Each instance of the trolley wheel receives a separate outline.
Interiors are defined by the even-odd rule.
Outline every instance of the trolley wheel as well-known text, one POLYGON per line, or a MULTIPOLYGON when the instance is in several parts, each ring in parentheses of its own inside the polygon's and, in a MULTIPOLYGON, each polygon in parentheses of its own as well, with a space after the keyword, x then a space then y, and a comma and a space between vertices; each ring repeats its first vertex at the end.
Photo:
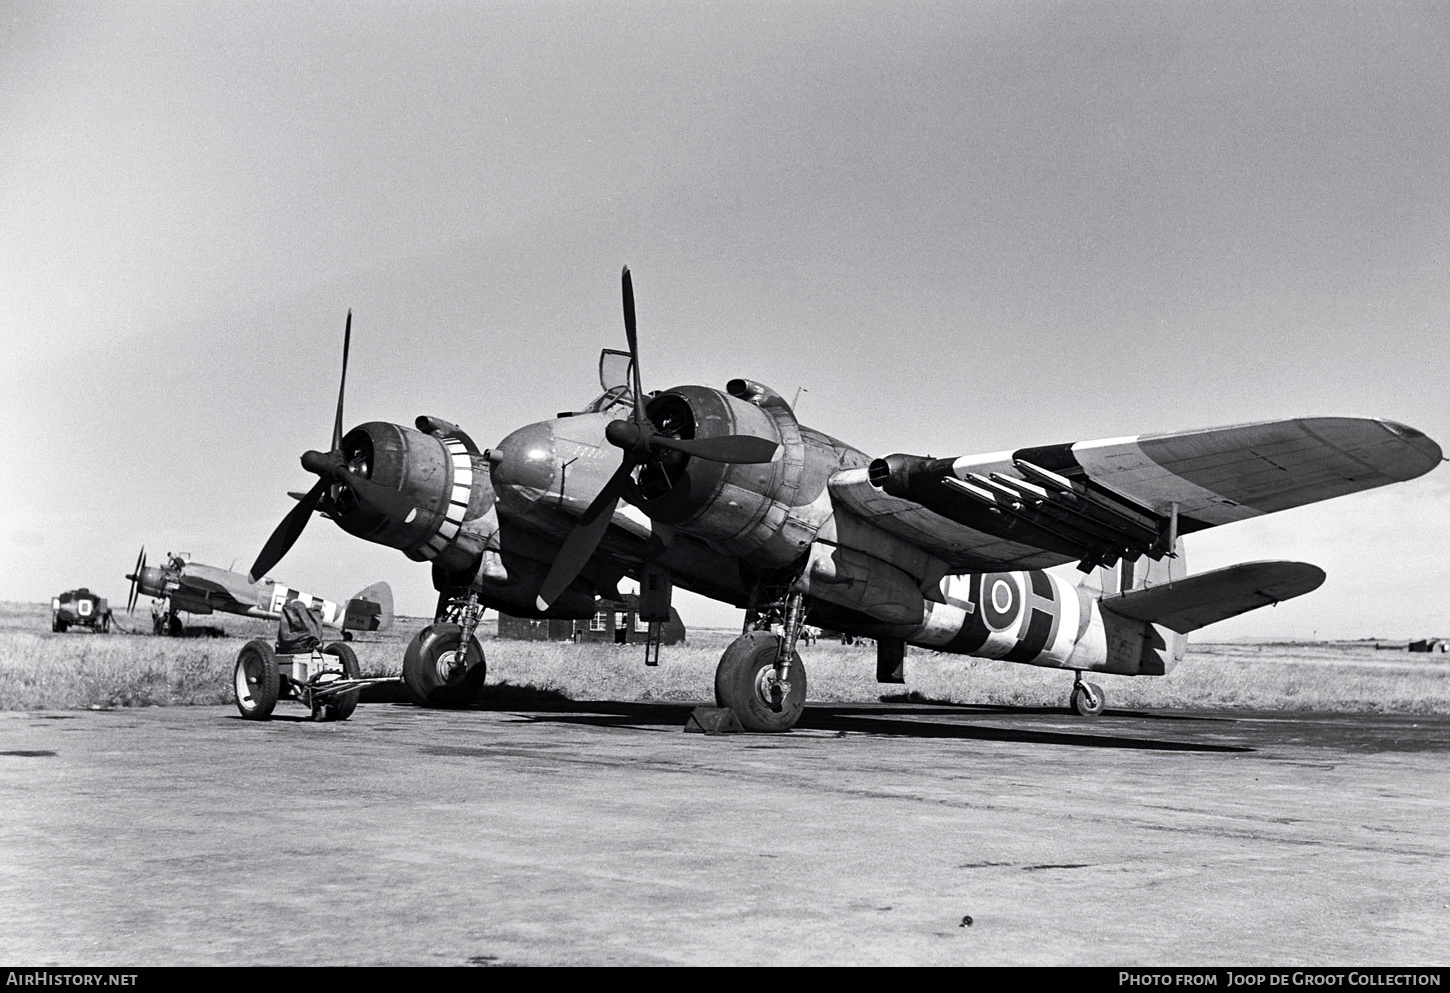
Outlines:
POLYGON ((235 700, 242 718, 253 720, 264 720, 270 717, 278 700, 280 680, 274 650, 266 641, 254 640, 245 644, 239 653, 234 674, 235 700))
POLYGON ((461 641, 461 627, 451 623, 436 623, 421 630, 407 647, 403 667, 403 683, 410 697, 418 706, 455 707, 468 706, 478 701, 484 689, 486 666, 483 650, 476 637, 469 640, 466 672, 456 666, 457 651, 461 641))
MULTIPOLYGON (((352 715, 359 701, 361 689, 359 688, 328 697, 313 704, 312 718, 316 721, 345 721, 352 715)), ((361 679, 360 665, 352 648, 340 642, 334 642, 323 649, 324 654, 336 656, 342 664, 345 679, 361 679)))

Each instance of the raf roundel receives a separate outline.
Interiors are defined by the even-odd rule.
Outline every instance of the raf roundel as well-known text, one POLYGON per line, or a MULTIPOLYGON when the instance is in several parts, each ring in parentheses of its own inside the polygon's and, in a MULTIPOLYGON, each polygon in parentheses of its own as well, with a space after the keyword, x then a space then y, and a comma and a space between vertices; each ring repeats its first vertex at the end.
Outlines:
POLYGON ((981 585, 982 615, 983 621, 990 630, 999 632, 1015 628, 1020 618, 1022 597, 1017 578, 1009 573, 991 573, 983 576, 981 585))

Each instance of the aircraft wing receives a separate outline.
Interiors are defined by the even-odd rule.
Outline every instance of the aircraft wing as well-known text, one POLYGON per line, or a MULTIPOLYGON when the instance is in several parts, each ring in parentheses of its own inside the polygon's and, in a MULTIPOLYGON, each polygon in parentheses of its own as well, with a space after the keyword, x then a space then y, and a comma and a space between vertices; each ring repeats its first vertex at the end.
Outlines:
POLYGON ((1362 418, 1307 418, 1044 446, 946 460, 895 454, 875 461, 864 474, 875 495, 864 489, 861 470, 846 470, 831 478, 832 495, 872 525, 891 532, 942 558, 955 568, 1039 568, 1076 559, 1089 565, 1108 564, 1123 556, 1162 555, 1178 535, 1413 478, 1432 470, 1442 459, 1441 447, 1419 431, 1391 421, 1362 418))

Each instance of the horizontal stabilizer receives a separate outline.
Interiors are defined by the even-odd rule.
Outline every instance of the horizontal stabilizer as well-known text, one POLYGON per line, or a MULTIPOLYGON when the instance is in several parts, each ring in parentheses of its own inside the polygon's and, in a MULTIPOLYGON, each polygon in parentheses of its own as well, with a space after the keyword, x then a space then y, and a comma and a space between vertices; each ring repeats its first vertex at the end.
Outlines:
POLYGON ((347 602, 342 630, 369 631, 387 630, 393 621, 393 596, 390 586, 385 582, 379 582, 359 592, 347 602))
POLYGON ((1101 607, 1123 617, 1156 624, 1184 634, 1257 608, 1270 605, 1308 593, 1319 587, 1326 578, 1322 569, 1307 563, 1278 561, 1244 563, 1176 580, 1171 583, 1103 597, 1101 607))

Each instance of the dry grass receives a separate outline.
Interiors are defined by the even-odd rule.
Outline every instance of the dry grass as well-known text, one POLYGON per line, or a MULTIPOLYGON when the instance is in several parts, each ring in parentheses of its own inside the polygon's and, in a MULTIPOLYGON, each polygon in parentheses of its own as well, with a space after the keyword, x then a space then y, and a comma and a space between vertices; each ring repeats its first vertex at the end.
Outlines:
MULTIPOLYGON (((1450 713, 1450 658, 1375 650, 1372 644, 1204 644, 1191 646, 1187 659, 1168 678, 1091 677, 1107 690, 1110 708, 1210 709, 1233 708, 1339 712, 1450 713)), ((225 639, 172 639, 120 634, 50 633, 48 608, 43 605, 0 604, 0 709, 51 709, 228 703, 232 700, 231 675, 237 652, 247 638, 272 639, 274 623, 220 615, 195 620, 226 629, 225 639)), ((577 700, 648 700, 699 702, 712 700, 715 662, 735 632, 696 630, 687 645, 665 646, 659 667, 645 667, 642 646, 580 645, 495 640, 491 621, 479 630, 490 667, 489 681, 555 692, 577 700)), ((804 648, 811 700, 867 702, 907 691, 931 700, 1024 707, 1065 707, 1072 678, 1068 672, 912 650, 908 658, 906 686, 881 686, 874 681, 874 649, 820 642, 804 648)), ((402 618, 394 630, 353 642, 365 675, 398 675, 406 642, 426 621, 402 618)), ((149 617, 142 608, 134 620, 149 632, 149 617)))

